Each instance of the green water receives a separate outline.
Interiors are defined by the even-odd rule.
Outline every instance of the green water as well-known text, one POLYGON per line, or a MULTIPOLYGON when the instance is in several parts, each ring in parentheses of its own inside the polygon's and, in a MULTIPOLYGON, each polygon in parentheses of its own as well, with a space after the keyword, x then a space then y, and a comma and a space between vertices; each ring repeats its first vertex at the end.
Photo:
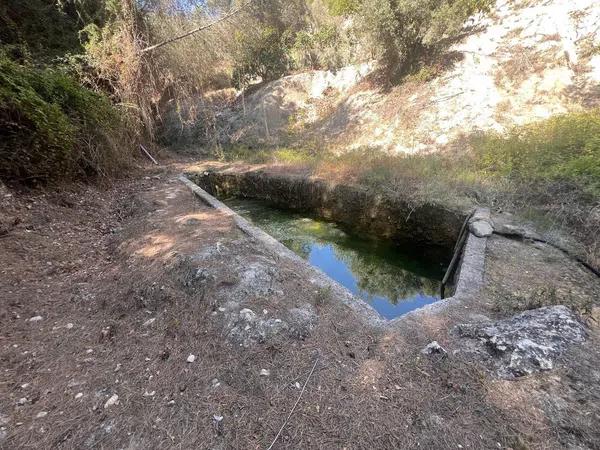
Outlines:
POLYGON ((387 241, 367 240, 345 232, 334 223, 319 220, 300 214, 272 207, 261 201, 242 199, 229 199, 224 202, 235 211, 246 218, 302 257, 372 305, 384 317, 390 319, 435 301, 439 299, 440 280, 443 276, 444 268, 441 263, 426 260, 419 251, 412 251, 400 248, 387 241))

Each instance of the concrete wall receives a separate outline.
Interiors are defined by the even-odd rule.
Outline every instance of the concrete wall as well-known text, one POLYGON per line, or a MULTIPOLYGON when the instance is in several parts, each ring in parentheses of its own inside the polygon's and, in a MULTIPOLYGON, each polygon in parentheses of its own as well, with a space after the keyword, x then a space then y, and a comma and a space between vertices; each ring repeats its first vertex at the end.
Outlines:
POLYGON ((321 218, 334 221, 351 230, 379 238, 390 239, 400 244, 405 244, 428 251, 435 251, 446 258, 450 256, 467 213, 445 208, 441 205, 431 204, 416 206, 398 196, 382 195, 365 188, 352 185, 330 184, 322 180, 309 179, 298 176, 273 174, 262 171, 234 172, 217 172, 207 171, 186 174, 191 180, 216 197, 225 198, 233 196, 265 200, 276 206, 301 211, 309 212, 321 218))

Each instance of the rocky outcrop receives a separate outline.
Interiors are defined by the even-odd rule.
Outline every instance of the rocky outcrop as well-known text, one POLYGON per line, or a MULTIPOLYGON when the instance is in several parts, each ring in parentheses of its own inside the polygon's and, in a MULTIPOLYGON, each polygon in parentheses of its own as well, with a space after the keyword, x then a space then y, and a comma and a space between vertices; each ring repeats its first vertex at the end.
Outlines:
POLYGON ((307 303, 298 307, 292 308, 283 314, 285 320, 278 318, 266 316, 267 310, 263 311, 263 316, 257 314, 252 310, 247 308, 241 309, 239 312, 233 311, 228 314, 230 320, 226 326, 227 337, 231 342, 245 348, 266 342, 277 335, 286 334, 291 337, 302 340, 308 337, 318 322, 318 316, 314 307, 307 303))
POLYGON ((570 309, 561 305, 556 305, 523 312, 510 318, 493 322, 485 322, 477 324, 465 324, 457 326, 457 332, 461 337, 475 340, 472 344, 476 352, 495 367, 498 375, 504 378, 514 378, 554 368, 556 361, 571 345, 585 341, 587 334, 584 326, 570 309))

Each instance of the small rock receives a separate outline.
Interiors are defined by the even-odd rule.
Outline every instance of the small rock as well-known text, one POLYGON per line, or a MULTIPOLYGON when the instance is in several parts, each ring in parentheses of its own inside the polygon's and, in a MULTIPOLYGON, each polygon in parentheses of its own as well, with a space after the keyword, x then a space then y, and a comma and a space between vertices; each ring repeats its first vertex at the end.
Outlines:
POLYGON ((118 363, 115 368, 114 371, 114 372, 118 372, 120 369, 122 365, 119 363, 118 363))
POLYGON ((30 385, 29 383, 25 383, 21 385, 21 387, 20 385, 21 389, 25 389, 29 387, 30 385))
POLYGON ((266 377, 270 376, 270 370, 266 369, 261 369, 260 374, 260 376, 262 376, 266 377))
POLYGON ((108 399, 104 405, 104 407, 105 409, 111 406, 120 404, 119 403, 119 398, 117 394, 114 394, 108 399))
POLYGON ((470 223, 469 226, 469 230, 476 236, 482 238, 491 236, 494 230, 491 224, 486 220, 478 220, 470 223))
POLYGON ((175 400, 170 400, 167 404, 167 406, 174 406, 175 404, 175 400))
POLYGON ((241 319, 247 321, 245 322, 250 322, 254 320, 256 318, 256 314, 251 310, 247 308, 243 308, 245 309, 240 310, 239 315, 241 319))
POLYGON ((223 432, 223 416, 216 414, 212 416, 212 424, 214 429, 216 430, 217 434, 221 435, 223 432))
POLYGON ((31 322, 35 322, 43 320, 43 317, 38 315, 39 316, 30 317, 32 318, 28 319, 31 322))
POLYGON ((65 327, 68 329, 72 329, 74 327, 73 323, 67 323, 65 327))
POLYGON ((21 406, 26 404, 27 402, 27 398, 23 397, 24 398, 20 398, 17 402, 17 404, 21 406))
POLYGON ((301 387, 300 383, 299 382, 295 382, 294 385, 294 386, 296 389, 300 389, 301 387))
POLYGON ((215 378, 211 380, 212 387, 214 388, 219 387, 221 383, 219 381, 217 378, 215 378))
POLYGON ((195 355, 191 354, 187 357, 187 363, 192 363, 194 362, 196 358, 195 355))
POLYGON ((36 418, 42 418, 46 416, 47 416, 48 413, 46 411, 43 411, 39 412, 36 416, 36 418))
POLYGON ((445 355, 447 353, 445 349, 441 346, 439 344, 437 341, 433 341, 426 346, 426 347, 421 350, 421 353, 428 355, 437 354, 441 354, 445 355))
POLYGON ((300 339, 304 339, 308 337, 318 322, 318 316, 315 309, 311 304, 305 303, 299 307, 293 308, 289 310, 289 318, 290 330, 293 336, 300 339))
POLYGON ((93 353, 93 349, 88 349, 87 348, 86 353, 89 354, 93 353))
POLYGON ((150 391, 152 392, 145 391, 143 395, 146 396, 153 396, 155 395, 155 391, 150 391))
POLYGON ((146 327, 154 323, 156 319, 157 318, 151 318, 149 319, 142 324, 142 326, 146 327))
POLYGON ((83 393, 79 392, 79 393, 75 395, 75 399, 79 399, 83 397, 83 393))

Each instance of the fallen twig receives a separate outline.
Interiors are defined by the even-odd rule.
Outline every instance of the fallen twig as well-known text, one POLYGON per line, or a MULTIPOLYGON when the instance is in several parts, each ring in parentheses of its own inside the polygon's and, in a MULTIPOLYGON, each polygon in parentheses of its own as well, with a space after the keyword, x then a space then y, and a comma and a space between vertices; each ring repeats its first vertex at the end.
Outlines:
POLYGON ((143 152, 150 158, 155 165, 159 165, 155 158, 148 152, 142 144, 140 144, 140 147, 143 152))
POLYGON ((291 410, 277 434, 267 450, 271 450, 274 445, 279 437, 284 428, 287 424, 290 418, 298 404, 305 390, 306 386, 312 375, 314 371, 319 360, 318 355, 308 376, 296 401, 291 410))

